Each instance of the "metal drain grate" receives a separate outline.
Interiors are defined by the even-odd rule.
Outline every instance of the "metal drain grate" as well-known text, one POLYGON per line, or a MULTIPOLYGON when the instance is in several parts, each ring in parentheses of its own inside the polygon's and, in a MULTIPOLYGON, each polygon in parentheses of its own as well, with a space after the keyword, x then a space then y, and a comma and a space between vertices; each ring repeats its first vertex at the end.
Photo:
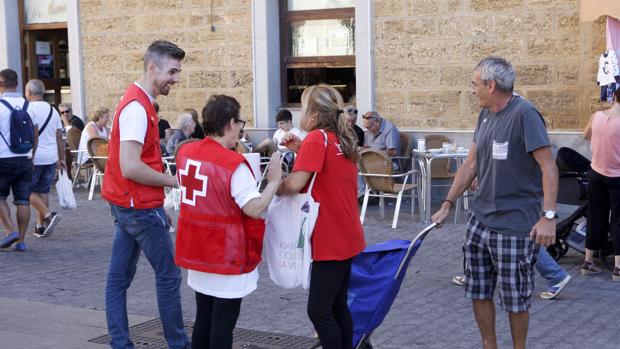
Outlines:
MULTIPOLYGON (((235 328, 234 332, 233 349, 309 349, 315 346, 318 341, 312 338, 276 333, 240 328, 235 328)), ((136 348, 163 349, 169 348, 163 336, 163 330, 159 319, 155 319, 130 327, 129 331, 131 338, 136 348)), ((109 334, 89 340, 89 342, 104 344, 108 344, 110 339, 109 334)), ((193 322, 186 322, 184 326, 186 332, 191 338, 191 333, 193 329, 193 322)))

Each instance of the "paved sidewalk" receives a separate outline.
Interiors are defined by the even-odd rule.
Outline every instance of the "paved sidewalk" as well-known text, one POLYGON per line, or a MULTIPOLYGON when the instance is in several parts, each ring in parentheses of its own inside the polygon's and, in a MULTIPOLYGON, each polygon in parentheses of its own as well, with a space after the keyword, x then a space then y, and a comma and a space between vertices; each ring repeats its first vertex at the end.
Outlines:
MULTIPOLYGON (((94 201, 86 201, 87 193, 77 192, 78 210, 62 211, 63 219, 50 238, 42 239, 27 235, 28 250, 25 254, 0 249, 0 327, 0 348, 14 349, 63 348, 101 348, 105 346, 90 343, 86 340, 106 334, 104 307, 104 287, 113 234, 113 222, 107 206, 96 193, 94 201)), ((480 348, 480 343, 469 300, 463 299, 462 288, 452 285, 451 278, 462 272, 462 242, 464 235, 464 224, 450 225, 431 233, 412 262, 400 293, 385 321, 372 336, 373 342, 378 349, 424 348, 480 348)), ((617 348, 618 319, 620 315, 620 284, 611 282, 610 273, 585 278, 578 275, 582 255, 572 251, 560 261, 574 278, 558 300, 546 301, 534 297, 530 321, 529 348, 617 348)), ((287 290, 276 287, 269 279, 265 265, 260 265, 259 289, 244 299, 238 327, 306 336, 314 333, 305 311, 307 292, 299 289, 287 290)), ((128 310, 135 324, 158 317, 153 274, 145 258, 141 258, 135 280, 128 292, 128 310)), ((411 239, 425 224, 416 223, 403 208, 397 231, 390 229, 392 210, 388 209, 384 221, 368 217, 365 226, 368 243, 401 238, 411 239)), ((503 348, 511 347, 510 333, 505 312, 498 310, 497 326, 499 346, 503 348)), ((182 292, 185 320, 194 320, 194 293, 184 283, 182 292)), ((536 297, 544 288, 544 281, 537 277, 536 297)), ((52 194, 51 201, 56 205, 56 198, 52 194)))

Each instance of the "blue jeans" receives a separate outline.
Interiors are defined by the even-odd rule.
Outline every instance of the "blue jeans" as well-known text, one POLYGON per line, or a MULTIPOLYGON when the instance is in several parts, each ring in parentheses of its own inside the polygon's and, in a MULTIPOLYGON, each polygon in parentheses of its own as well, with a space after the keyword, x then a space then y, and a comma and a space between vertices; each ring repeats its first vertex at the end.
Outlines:
POLYGON ((184 331, 180 293, 180 286, 182 278, 180 270, 174 263, 174 254, 172 241, 169 232, 169 225, 163 208, 149 209, 129 209, 111 205, 111 211, 115 221, 115 235, 106 286, 106 315, 109 333, 111 337, 110 346, 115 349, 133 349, 134 345, 129 338, 126 298, 126 292, 132 281, 136 271, 136 266, 142 250, 155 272, 158 308, 164 331, 164 336, 170 348, 177 349, 189 347, 189 340, 184 331))
POLYGON ((538 271, 541 275, 546 280, 548 285, 552 286, 558 283, 564 279, 567 275, 566 271, 564 271, 560 265, 550 255, 545 247, 541 247, 540 250, 536 267, 538 271))

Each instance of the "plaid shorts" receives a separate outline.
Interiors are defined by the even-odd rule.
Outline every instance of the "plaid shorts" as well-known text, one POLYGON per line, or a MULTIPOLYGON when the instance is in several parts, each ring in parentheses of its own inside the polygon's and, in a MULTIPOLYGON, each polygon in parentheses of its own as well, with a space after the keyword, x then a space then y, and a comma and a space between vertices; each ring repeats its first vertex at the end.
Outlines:
POLYGON ((497 233, 489 229, 471 215, 468 224, 464 252, 464 272, 465 276, 464 283, 465 297, 476 300, 493 299, 494 289, 499 283, 499 296, 500 306, 506 311, 513 313, 527 311, 531 304, 531 298, 534 287, 534 269, 540 247, 528 237, 521 237, 497 233))

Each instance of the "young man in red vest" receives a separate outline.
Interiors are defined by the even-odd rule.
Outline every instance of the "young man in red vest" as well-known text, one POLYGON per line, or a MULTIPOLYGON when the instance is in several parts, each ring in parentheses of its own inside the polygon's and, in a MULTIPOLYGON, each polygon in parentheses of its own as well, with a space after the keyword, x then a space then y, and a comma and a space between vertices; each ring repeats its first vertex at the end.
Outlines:
POLYGON ((185 52, 174 44, 166 41, 155 41, 149 47, 144 57, 144 70, 141 79, 128 87, 115 111, 109 145, 109 152, 101 196, 111 203, 111 212, 115 219, 115 235, 106 287, 106 314, 112 348, 133 349, 133 344, 129 338, 126 304, 126 292, 132 281, 141 250, 145 255, 155 272, 158 305, 164 332, 169 348, 189 348, 189 340, 184 331, 180 295, 181 271, 174 263, 174 251, 169 231, 169 224, 163 208, 164 187, 177 187, 176 178, 163 173, 156 114, 153 104, 155 97, 168 94, 172 85, 178 81, 185 52))

